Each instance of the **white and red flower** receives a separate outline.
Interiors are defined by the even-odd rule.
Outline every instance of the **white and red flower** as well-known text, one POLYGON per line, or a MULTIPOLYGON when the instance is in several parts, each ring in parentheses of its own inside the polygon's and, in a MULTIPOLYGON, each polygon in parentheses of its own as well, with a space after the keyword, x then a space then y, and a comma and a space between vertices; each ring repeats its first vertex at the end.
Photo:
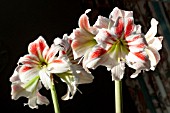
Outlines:
POLYGON ((156 19, 152 18, 151 21, 151 26, 147 33, 146 33, 145 37, 148 44, 148 46, 145 50, 147 53, 149 57, 149 59, 151 62, 151 70, 155 70, 155 68, 160 60, 160 56, 159 51, 162 47, 162 44, 163 36, 155 37, 156 33, 157 33, 157 29, 158 21, 156 19))
POLYGON ((63 59, 59 59, 56 55, 61 48, 53 45, 49 48, 49 47, 46 43, 46 42, 42 36, 41 35, 38 39, 33 42, 29 44, 28 49, 29 54, 25 55, 19 59, 17 68, 15 69, 14 73, 10 78, 11 83, 12 81, 12 86, 11 84, 12 89, 11 96, 12 94, 12 99, 16 99, 15 100, 22 96, 29 98, 28 99, 28 103, 29 107, 34 108, 38 108, 37 104, 47 104, 49 103, 47 98, 43 96, 40 95, 39 91, 41 88, 42 87, 41 84, 42 82, 43 85, 47 90, 50 89, 51 85, 51 80, 50 78, 51 74, 56 73, 61 73, 65 72, 69 70, 69 66, 67 62, 63 59))
MULTIPOLYGON (((89 50, 88 55, 83 63, 84 67, 86 66, 86 67, 95 69, 97 66, 101 65, 106 66, 108 70, 111 70, 112 74, 112 79, 115 80, 115 79, 119 80, 123 78, 125 68, 125 64, 126 64, 136 70, 137 71, 130 76, 132 77, 136 77, 141 71, 142 70, 149 70, 150 68, 150 61, 148 55, 145 50, 148 46, 143 33, 141 33, 141 27, 140 25, 136 25, 134 24, 133 13, 132 11, 127 11, 121 10, 117 7, 113 9, 113 10, 110 14, 109 18, 99 16, 98 19, 92 28, 96 28, 98 32, 97 31, 95 35, 92 39, 96 41, 97 43, 93 46, 92 46, 90 52, 89 50)), ((84 46, 80 43, 83 37, 79 38, 76 38, 77 46, 76 48, 83 48, 86 46, 84 46)), ((78 56, 81 52, 77 52, 78 56)), ((72 50, 75 50, 74 46, 72 50)), ((73 39, 73 43, 74 41, 76 39, 73 39)), ((88 39, 87 42, 88 44, 88 39)))

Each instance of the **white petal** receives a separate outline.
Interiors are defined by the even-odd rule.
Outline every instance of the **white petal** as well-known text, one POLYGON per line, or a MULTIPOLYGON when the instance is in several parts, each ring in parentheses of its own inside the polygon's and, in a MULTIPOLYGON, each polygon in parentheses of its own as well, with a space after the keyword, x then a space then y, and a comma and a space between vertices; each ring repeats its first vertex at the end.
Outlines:
POLYGON ((37 104, 42 105, 44 104, 47 105, 49 104, 49 100, 44 96, 43 96, 39 93, 37 93, 37 104))
POLYGON ((120 63, 120 64, 116 66, 115 66, 111 69, 112 75, 112 80, 121 80, 123 78, 125 71, 125 63, 121 62, 120 63))
POLYGON ((39 74, 40 78, 44 86, 47 90, 49 89, 51 85, 50 74, 45 68, 41 70, 40 69, 39 74))
POLYGON ((35 68, 33 68, 25 72, 21 72, 20 70, 19 75, 21 82, 26 82, 30 80, 39 75, 39 73, 38 75, 39 70, 35 68))
POLYGON ((94 27, 103 28, 109 29, 108 28, 108 27, 113 25, 115 23, 113 21, 108 19, 108 18, 102 16, 98 16, 98 18, 94 25, 94 27))
POLYGON ((156 19, 152 18, 151 21, 151 26, 147 33, 146 33, 145 37, 147 42, 148 42, 153 39, 157 32, 157 28, 158 22, 156 19))
POLYGON ((160 60, 160 56, 158 51, 154 48, 150 47, 146 48, 145 50, 147 53, 149 57, 149 59, 151 62, 151 70, 155 70, 156 65, 157 65, 160 60))
POLYGON ((154 39, 149 41, 148 43, 149 45, 150 46, 157 49, 159 51, 161 48, 162 50, 162 43, 163 37, 161 36, 159 37, 154 37, 154 39))
POLYGON ((91 83, 92 82, 94 78, 91 73, 86 72, 82 66, 77 64, 73 64, 72 66, 71 64, 71 69, 73 74, 77 79, 77 80, 76 84, 80 84, 91 83))
POLYGON ((53 62, 49 64, 48 65, 47 70, 51 73, 61 73, 65 72, 69 70, 69 64, 65 61, 63 59, 61 63, 59 63, 53 62))

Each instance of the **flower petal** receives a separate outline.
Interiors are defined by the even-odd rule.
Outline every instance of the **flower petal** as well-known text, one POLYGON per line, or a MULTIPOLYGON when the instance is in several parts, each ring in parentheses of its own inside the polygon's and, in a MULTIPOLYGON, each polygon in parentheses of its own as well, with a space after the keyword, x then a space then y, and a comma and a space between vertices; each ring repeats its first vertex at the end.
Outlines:
POLYGON ((29 54, 32 54, 38 57, 39 58, 43 57, 42 56, 42 53, 45 48, 49 48, 47 44, 46 43, 46 42, 42 36, 39 36, 38 39, 37 39, 33 42, 29 44, 28 49, 29 54))
POLYGON ((134 22, 133 17, 129 18, 131 17, 125 19, 125 37, 126 37, 132 34, 134 30, 134 22))
POLYGON ((69 64, 65 61, 64 60, 55 58, 52 63, 49 64, 47 68, 47 70, 51 73, 62 73, 67 71, 71 68, 69 68, 69 64))
POLYGON ((98 18, 94 25, 92 26, 99 28, 104 28, 108 29, 109 27, 110 26, 111 26, 115 23, 113 21, 108 19, 108 18, 102 16, 98 16, 98 18))
POLYGON ((47 90, 49 89, 51 85, 50 74, 45 68, 41 70, 40 69, 39 74, 40 78, 44 86, 47 90))
POLYGON ((122 10, 117 7, 116 6, 110 14, 109 17, 110 18, 114 21, 115 21, 120 17, 124 17, 122 18, 127 17, 133 17, 133 11, 128 11, 122 10))
POLYGON ((143 35, 141 34, 133 34, 135 35, 131 35, 126 38, 127 43, 128 41, 127 45, 129 46, 129 50, 132 52, 137 52, 145 50, 144 49, 147 45, 143 35))
POLYGON ((150 62, 146 52, 139 52, 137 53, 129 53, 126 57, 126 64, 130 67, 136 70, 136 72, 131 75, 131 77, 135 77, 142 71, 140 70, 144 70, 148 71, 150 68, 150 62))
POLYGON ((121 80, 123 78, 125 71, 125 63, 121 62, 120 61, 119 65, 115 66, 111 69, 112 77, 112 81, 117 80, 121 80))
POLYGON ((38 70, 36 68, 32 68, 24 65, 20 68, 19 72, 19 76, 21 80, 21 82, 24 82, 30 80, 35 77, 38 76, 38 70))
POLYGON ((94 39, 94 35, 89 32, 82 29, 77 29, 72 33, 74 33, 74 37, 71 46, 73 48, 73 52, 75 59, 76 59, 84 55, 85 51, 89 49, 90 48, 92 48, 95 44, 96 46, 96 41, 94 39))
POLYGON ((73 74, 77 79, 77 80, 76 84, 80 84, 91 83, 92 82, 94 78, 91 73, 89 73, 86 71, 84 69, 81 65, 76 64, 72 64, 74 65, 71 65, 71 69, 73 74))
POLYGON ((163 36, 158 36, 160 37, 155 37, 151 40, 148 42, 149 46, 154 48, 158 50, 158 51, 162 48, 162 44, 163 36))
POLYGON ((152 18, 151 21, 151 26, 147 33, 146 33, 145 37, 147 42, 148 42, 153 39, 157 32, 157 28, 158 22, 156 19, 152 18))
POLYGON ((154 48, 150 47, 146 48, 145 50, 147 53, 149 57, 149 59, 151 62, 151 70, 155 70, 156 65, 157 65, 160 60, 160 56, 158 51, 154 48))

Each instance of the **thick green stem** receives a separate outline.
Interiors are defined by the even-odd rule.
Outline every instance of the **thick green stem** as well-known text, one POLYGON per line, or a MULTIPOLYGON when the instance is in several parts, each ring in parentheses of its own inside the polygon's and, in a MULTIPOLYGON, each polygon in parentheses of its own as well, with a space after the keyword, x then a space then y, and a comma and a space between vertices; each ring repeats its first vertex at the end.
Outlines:
POLYGON ((123 107, 122 104, 122 82, 118 80, 115 80, 115 110, 116 112, 114 113, 123 113, 122 108, 123 107))
POLYGON ((58 102, 57 94, 55 89, 55 85, 53 80, 53 76, 51 74, 51 86, 50 91, 51 89, 51 94, 53 102, 54 108, 55 113, 60 113, 60 110, 58 102))

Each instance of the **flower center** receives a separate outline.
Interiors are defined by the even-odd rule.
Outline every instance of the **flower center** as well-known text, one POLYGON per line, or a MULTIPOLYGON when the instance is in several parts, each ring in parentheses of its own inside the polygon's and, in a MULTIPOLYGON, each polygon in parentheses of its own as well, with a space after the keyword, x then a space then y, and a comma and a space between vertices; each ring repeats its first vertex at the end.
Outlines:
POLYGON ((40 61, 40 66, 39 64, 40 68, 47 67, 48 63, 44 61, 40 61))
POLYGON ((129 53, 129 48, 128 50, 127 42, 121 37, 122 38, 117 38, 117 39, 113 44, 109 51, 108 52, 112 55, 110 56, 116 58, 118 62, 124 60, 125 60, 125 56, 129 53))

